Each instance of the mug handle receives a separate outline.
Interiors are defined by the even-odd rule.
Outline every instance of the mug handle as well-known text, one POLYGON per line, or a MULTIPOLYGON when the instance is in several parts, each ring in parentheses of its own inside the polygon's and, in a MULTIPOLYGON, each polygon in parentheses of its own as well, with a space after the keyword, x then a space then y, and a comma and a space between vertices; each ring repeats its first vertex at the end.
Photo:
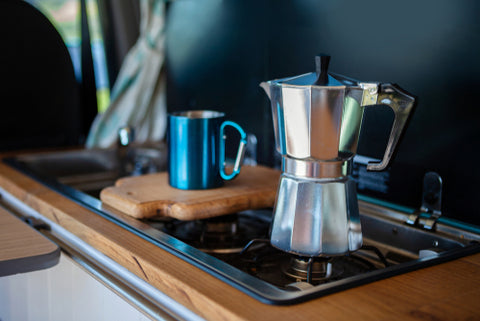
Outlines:
POLYGON ((242 164, 245 152, 245 148, 247 143, 247 136, 245 132, 239 125, 234 122, 230 121, 224 121, 220 128, 220 135, 221 139, 220 146, 220 173, 221 177, 225 180, 230 180, 237 176, 240 172, 241 162, 242 164), (239 132, 241 136, 239 145, 234 166, 233 170, 231 174, 226 174, 225 169, 225 145, 226 137, 224 134, 224 129, 226 126, 230 126, 234 128, 239 132))

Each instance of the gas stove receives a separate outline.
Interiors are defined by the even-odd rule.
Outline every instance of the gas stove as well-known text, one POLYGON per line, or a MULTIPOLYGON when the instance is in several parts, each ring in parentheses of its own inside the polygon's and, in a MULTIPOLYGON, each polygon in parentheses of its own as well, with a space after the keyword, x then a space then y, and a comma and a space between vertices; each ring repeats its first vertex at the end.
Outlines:
POLYGON ((421 268, 430 266, 480 251, 480 236, 474 227, 455 227, 454 222, 446 220, 437 222, 435 231, 428 230, 406 223, 414 214, 380 206, 364 201, 360 201, 361 219, 364 237, 363 245, 359 250, 344 256, 324 257, 305 257, 293 255, 270 246, 269 235, 272 217, 271 209, 248 211, 210 219, 194 221, 180 221, 172 219, 151 220, 142 222, 159 233, 165 234, 190 246, 189 252, 202 261, 195 264, 262 301, 271 304, 292 304, 421 268))
POLYGON ((271 225, 271 210, 263 211, 250 211, 203 220, 193 221, 181 221, 169 219, 145 222, 151 226, 176 238, 246 273, 283 289, 303 289, 345 278, 392 265, 376 246, 364 245, 361 251, 347 256, 314 258, 292 255, 272 247, 269 240, 269 229, 271 225))
MULTIPOLYGON (((9 159, 7 163, 92 211, 212 275, 243 292, 267 304, 294 304, 393 276, 434 265, 468 255, 480 252, 480 228, 440 216, 436 211, 431 212, 402 207, 359 195, 359 207, 363 238, 363 244, 360 249, 343 256, 323 257, 304 257, 290 254, 272 247, 269 240, 272 222, 272 209, 252 210, 203 220, 181 221, 169 218, 138 220, 103 204, 98 197, 99 186, 95 184, 91 189, 82 187, 92 184, 70 184, 68 179, 42 175, 39 159, 51 168, 52 159, 36 156, 35 158, 9 159)), ((72 160, 79 160, 78 155, 71 155, 72 160)), ((88 156, 88 162, 96 160, 88 156)), ((113 178, 105 180, 112 184, 113 178)), ((105 160, 99 159, 99 164, 105 160)))

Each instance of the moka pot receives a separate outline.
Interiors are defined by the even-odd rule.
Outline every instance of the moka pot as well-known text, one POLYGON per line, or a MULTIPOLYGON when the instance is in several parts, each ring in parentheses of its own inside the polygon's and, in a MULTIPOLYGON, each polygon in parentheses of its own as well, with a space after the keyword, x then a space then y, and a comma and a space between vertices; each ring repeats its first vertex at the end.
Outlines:
POLYGON ((350 163, 356 151, 365 106, 389 106, 393 111, 395 116, 384 156, 380 163, 369 163, 366 170, 383 171, 389 163, 415 103, 415 98, 394 84, 357 81, 344 76, 328 73, 329 56, 316 56, 316 72, 282 79, 267 81, 260 84, 270 98, 277 151, 282 155, 282 173, 277 194, 270 240, 273 246, 287 252, 303 256, 331 256, 342 255, 359 249, 362 244, 362 237, 355 183, 350 174, 350 163))

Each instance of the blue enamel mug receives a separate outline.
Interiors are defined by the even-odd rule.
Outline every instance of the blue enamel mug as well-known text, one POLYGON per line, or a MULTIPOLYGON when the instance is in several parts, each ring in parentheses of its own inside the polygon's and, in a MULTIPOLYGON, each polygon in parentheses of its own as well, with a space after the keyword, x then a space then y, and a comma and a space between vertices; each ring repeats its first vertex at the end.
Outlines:
POLYGON ((231 121, 225 120, 225 114, 217 111, 203 110, 185 111, 168 114, 167 131, 167 140, 169 152, 168 172, 169 176, 169 184, 173 187, 185 190, 209 189, 222 186, 225 180, 231 180, 239 174, 247 141, 245 131, 237 124, 231 121), (240 142, 232 172, 228 175, 225 170, 225 139, 224 130, 228 125, 234 128, 240 133, 240 142))

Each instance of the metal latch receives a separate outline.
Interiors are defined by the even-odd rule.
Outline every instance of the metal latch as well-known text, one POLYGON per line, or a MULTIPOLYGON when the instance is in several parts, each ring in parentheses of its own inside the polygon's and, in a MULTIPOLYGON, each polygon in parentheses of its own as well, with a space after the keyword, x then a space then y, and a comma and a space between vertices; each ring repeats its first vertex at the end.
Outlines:
POLYGON ((37 230, 45 230, 50 231, 51 229, 49 225, 42 220, 37 218, 33 216, 27 216, 22 218, 23 221, 32 227, 37 230))
POLYGON ((442 180, 439 174, 433 172, 429 172, 425 174, 423 182, 422 203, 420 211, 409 215, 406 224, 413 225, 428 230, 433 230, 437 221, 442 214, 441 211, 442 187, 442 180))

